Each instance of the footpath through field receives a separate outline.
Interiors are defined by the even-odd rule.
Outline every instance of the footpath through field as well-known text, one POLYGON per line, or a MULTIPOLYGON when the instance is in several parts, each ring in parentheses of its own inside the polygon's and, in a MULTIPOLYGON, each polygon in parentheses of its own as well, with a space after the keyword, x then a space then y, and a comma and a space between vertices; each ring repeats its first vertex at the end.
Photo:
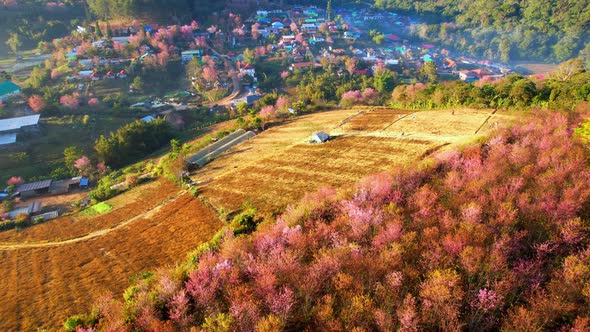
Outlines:
POLYGON ((97 230, 83 236, 78 237, 66 240, 45 242, 9 244, 0 244, 0 250, 11 250, 24 249, 39 248, 60 246, 88 240, 106 235, 118 229, 126 226, 138 220, 146 218, 160 211, 163 207, 176 200, 180 196, 187 192, 183 191, 180 191, 172 197, 160 203, 155 207, 147 211, 137 215, 122 222, 111 228, 97 230))

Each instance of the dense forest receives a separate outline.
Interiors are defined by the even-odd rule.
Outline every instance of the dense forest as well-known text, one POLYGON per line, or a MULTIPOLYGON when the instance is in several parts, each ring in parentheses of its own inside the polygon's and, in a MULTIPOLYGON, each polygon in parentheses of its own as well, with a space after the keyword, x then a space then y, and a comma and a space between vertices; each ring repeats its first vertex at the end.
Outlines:
POLYGON ((590 28, 590 2, 582 0, 563 1, 557 0, 540 1, 534 0, 515 1, 489 0, 435 0, 417 1, 395 0, 374 0, 375 6, 384 9, 399 10, 429 17, 430 24, 421 24, 412 32, 417 36, 463 51, 475 56, 500 59, 505 62, 512 60, 520 60, 563 61, 577 56, 582 52, 590 57, 590 45, 587 32, 590 28))
POLYGON ((10 47, 6 47, 6 41, 12 38, 16 38, 17 50, 27 50, 35 48, 42 42, 50 42, 56 38, 61 38, 70 34, 71 30, 77 25, 81 24, 87 15, 85 13, 84 7, 81 3, 69 1, 58 6, 55 2, 29 0, 25 1, 16 1, 0 0, 0 46, 0 56, 4 56, 13 51, 10 47))
POLYGON ((192 0, 87 0, 89 6, 92 12, 99 17, 105 19, 109 18, 128 17, 138 18, 139 17, 151 17, 155 15, 164 17, 169 16, 173 16, 181 19, 185 17, 190 22, 193 18, 204 19, 209 15, 217 11, 224 9, 228 1, 192 0))

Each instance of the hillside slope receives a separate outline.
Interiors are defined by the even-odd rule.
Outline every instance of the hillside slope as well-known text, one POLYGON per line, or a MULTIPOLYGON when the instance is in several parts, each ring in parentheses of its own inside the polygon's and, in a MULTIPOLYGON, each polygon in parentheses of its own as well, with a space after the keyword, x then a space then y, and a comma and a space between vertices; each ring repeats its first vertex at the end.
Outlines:
POLYGON ((590 254, 588 226, 590 194, 590 172, 587 149, 571 135, 574 121, 561 114, 544 114, 524 124, 501 130, 484 143, 474 144, 454 152, 446 152, 412 167, 375 175, 360 182, 355 193, 340 193, 328 188, 309 194, 274 223, 261 225, 252 235, 236 237, 228 231, 219 244, 203 247, 194 260, 173 271, 162 271, 137 283, 125 292, 125 303, 107 298, 97 304, 97 309, 89 321, 106 330, 179 330, 198 325, 208 330, 396 330, 410 331, 431 330, 528 330, 588 329, 590 321, 588 289, 590 280, 590 254))
POLYGON ((517 1, 491 0, 432 0, 416 1, 394 0, 374 0, 375 7, 406 11, 432 17, 437 24, 423 25, 414 32, 421 37, 441 43, 448 47, 453 47, 476 56, 495 57, 504 61, 521 59, 527 61, 534 59, 542 61, 563 61, 576 56, 583 50, 583 56, 590 57, 590 41, 586 33, 590 24, 590 2, 578 0, 565 1, 551 0, 546 1, 528 0, 517 1))

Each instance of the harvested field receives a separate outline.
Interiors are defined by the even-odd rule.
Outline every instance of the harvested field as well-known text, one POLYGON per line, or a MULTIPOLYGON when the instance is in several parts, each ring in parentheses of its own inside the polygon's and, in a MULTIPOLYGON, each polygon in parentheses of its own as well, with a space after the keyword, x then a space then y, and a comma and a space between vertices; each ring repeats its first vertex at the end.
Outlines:
MULTIPOLYGON (((105 234, 83 241, 55 245, 42 243, 45 247, 25 247, 3 248, 0 252, 0 270, 4 276, 0 280, 0 331, 23 330, 35 330, 38 326, 57 330, 69 315, 89 310, 89 306, 100 296, 113 291, 118 297, 128 285, 129 278, 142 271, 155 269, 167 265, 173 264, 201 243, 210 239, 222 225, 217 216, 199 200, 188 194, 182 194, 150 210, 137 210, 136 219, 105 234)), ((94 218, 101 218, 117 211, 117 209, 107 214, 94 218)))
POLYGON ((324 186, 337 187, 352 183, 369 174, 390 169, 394 165, 401 165, 417 159, 426 150, 435 146, 434 142, 405 140, 401 139, 365 136, 361 137, 350 136, 336 138, 323 144, 300 144, 289 147, 283 151, 242 168, 238 171, 225 174, 205 186, 204 194, 214 206, 221 206, 231 210, 239 208, 244 201, 249 200, 264 212, 279 212, 288 205, 298 201, 306 192, 314 191, 324 186))
POLYGON ((113 207, 113 210, 105 214, 93 217, 77 214, 65 216, 52 220, 42 224, 20 230, 12 230, 0 232, 0 245, 23 243, 61 241, 75 238, 83 236, 95 231, 103 229, 111 228, 131 217, 136 216, 149 210, 164 201, 172 197, 179 192, 178 186, 166 180, 156 180, 156 181, 137 187, 106 202, 113 207))
POLYGON ((304 116, 292 122, 266 130, 256 137, 221 155, 208 165, 196 171, 193 178, 201 187, 204 196, 218 209, 233 211, 238 210, 243 202, 250 201, 264 213, 279 213, 289 204, 295 203, 307 192, 314 191, 324 186, 339 187, 352 184, 369 174, 390 169, 396 165, 403 165, 419 159, 430 153, 450 144, 459 144, 473 139, 478 128, 482 127, 481 133, 488 132, 488 126, 482 126, 494 111, 488 110, 470 110, 466 109, 438 111, 409 112, 397 110, 378 109, 359 112, 353 111, 335 111, 304 116), (316 131, 326 131, 333 138, 324 144, 308 144, 309 137, 316 131))
POLYGON ((448 110, 424 111, 416 112, 402 118, 382 132, 387 133, 403 133, 410 137, 422 137, 435 140, 453 140, 463 137, 469 137, 474 135, 476 130, 480 127, 493 111, 491 110, 478 110, 459 109, 455 110, 448 110))
POLYGON ((397 121, 406 115, 411 113, 411 111, 398 110, 392 109, 376 109, 378 110, 365 111, 350 119, 347 123, 343 124, 342 129, 346 131, 380 131, 391 125, 393 122, 397 121))

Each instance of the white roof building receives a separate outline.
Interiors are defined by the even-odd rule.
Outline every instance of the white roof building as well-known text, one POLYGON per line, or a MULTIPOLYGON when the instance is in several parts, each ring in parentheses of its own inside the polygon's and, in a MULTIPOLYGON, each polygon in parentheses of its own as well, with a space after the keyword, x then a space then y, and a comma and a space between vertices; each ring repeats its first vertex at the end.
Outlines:
POLYGON ((23 127, 30 126, 38 124, 40 116, 39 114, 34 115, 21 117, 5 119, 0 120, 0 133, 11 131, 16 131, 23 127))
POLYGON ((7 134, 0 134, 0 145, 2 145, 11 144, 16 142, 16 133, 9 133, 7 134))

